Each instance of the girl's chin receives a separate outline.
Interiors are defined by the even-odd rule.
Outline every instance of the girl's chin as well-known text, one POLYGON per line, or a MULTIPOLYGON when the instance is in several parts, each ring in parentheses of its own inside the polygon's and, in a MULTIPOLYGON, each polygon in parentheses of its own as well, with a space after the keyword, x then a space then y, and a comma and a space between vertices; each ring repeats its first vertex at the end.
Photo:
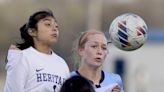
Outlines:
POLYGON ((93 66, 98 68, 102 66, 102 63, 98 62, 99 63, 94 63, 94 65, 93 66))
POLYGON ((57 39, 54 39, 49 42, 53 44, 57 42, 57 39))

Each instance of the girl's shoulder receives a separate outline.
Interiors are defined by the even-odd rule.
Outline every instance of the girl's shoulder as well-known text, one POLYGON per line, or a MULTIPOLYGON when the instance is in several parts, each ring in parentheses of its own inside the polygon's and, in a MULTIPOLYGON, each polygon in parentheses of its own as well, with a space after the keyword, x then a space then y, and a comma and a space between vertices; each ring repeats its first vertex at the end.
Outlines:
POLYGON ((22 51, 21 50, 13 49, 9 49, 6 57, 6 68, 5 66, 6 70, 12 69, 14 65, 15 66, 19 61, 19 60, 22 56, 22 51))
POLYGON ((116 78, 114 79, 118 78, 119 80, 120 76, 119 74, 118 74, 106 71, 103 70, 105 77, 110 78, 116 78))
POLYGON ((122 80, 119 74, 114 73, 106 71, 102 71, 104 72, 104 81, 102 81, 108 84, 107 82, 111 83, 115 83, 122 84, 122 80))
POLYGON ((123 92, 123 86, 121 76, 118 74, 106 71, 104 71, 104 80, 102 84, 105 86, 111 84, 116 83, 120 86, 122 91, 120 92, 123 92))
POLYGON ((103 71, 105 75, 112 76, 118 76, 118 74, 112 72, 101 70, 103 71))

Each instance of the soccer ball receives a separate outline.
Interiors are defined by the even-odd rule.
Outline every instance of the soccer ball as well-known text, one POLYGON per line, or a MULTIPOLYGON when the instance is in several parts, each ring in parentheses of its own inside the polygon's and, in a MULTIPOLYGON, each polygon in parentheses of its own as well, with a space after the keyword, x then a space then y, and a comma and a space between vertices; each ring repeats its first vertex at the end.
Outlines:
POLYGON ((131 13, 126 13, 124 14, 123 14, 115 18, 111 24, 109 29, 109 33, 111 40, 112 43, 117 47, 122 50, 127 51, 132 51, 137 49, 141 47, 145 42, 147 38, 147 31, 148 29, 146 24, 143 19, 139 16, 135 14, 131 13))

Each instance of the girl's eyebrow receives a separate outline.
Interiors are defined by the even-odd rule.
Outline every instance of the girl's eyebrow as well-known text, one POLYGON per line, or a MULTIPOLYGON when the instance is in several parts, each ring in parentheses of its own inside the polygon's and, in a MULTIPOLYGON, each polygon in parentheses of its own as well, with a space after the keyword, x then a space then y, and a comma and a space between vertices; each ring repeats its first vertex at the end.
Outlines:
MULTIPOLYGON (((90 43, 98 43, 100 42, 94 41, 87 41, 90 43)), ((103 43, 101 43, 105 45, 107 44, 103 43)))
POLYGON ((53 21, 53 19, 56 23, 56 20, 55 19, 50 17, 47 17, 42 20, 44 21, 53 21))
POLYGON ((48 18, 44 18, 46 19, 43 19, 43 21, 50 21, 52 20, 48 18))
POLYGON ((57 23, 57 22, 54 18, 54 20, 49 18, 45 18, 41 21, 45 22, 43 21, 49 21, 49 22, 53 21, 57 23))

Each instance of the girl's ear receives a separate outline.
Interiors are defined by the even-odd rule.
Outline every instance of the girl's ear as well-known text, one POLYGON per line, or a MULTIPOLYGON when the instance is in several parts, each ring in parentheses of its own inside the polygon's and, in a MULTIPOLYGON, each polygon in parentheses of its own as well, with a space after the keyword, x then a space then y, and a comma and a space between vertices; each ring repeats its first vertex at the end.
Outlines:
POLYGON ((83 52, 83 48, 78 48, 77 47, 76 52, 81 56, 83 52))
POLYGON ((28 34, 33 37, 35 37, 37 35, 37 31, 35 29, 29 28, 28 30, 28 34))

